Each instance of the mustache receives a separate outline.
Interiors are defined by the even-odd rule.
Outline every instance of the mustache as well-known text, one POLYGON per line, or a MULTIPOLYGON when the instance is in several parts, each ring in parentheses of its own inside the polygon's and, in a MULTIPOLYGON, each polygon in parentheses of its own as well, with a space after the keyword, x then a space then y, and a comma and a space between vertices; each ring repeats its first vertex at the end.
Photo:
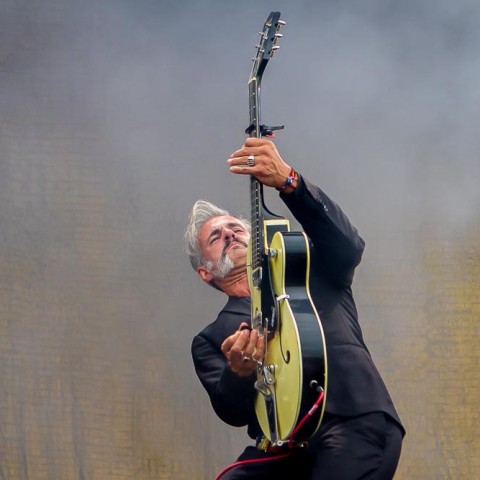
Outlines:
POLYGON ((227 242, 226 243, 222 251, 222 257, 226 256, 226 252, 229 246, 233 243, 237 243, 242 245, 245 247, 249 246, 247 245, 249 244, 239 239, 234 239, 236 240, 231 240, 227 242))

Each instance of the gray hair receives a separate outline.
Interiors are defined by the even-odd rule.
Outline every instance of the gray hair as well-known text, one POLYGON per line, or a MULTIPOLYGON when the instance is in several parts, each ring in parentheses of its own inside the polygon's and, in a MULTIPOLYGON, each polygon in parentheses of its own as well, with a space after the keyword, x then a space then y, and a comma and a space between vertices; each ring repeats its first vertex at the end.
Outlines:
MULTIPOLYGON (((193 206, 189 216, 189 221, 184 236, 186 247, 186 251, 189 257, 190 262, 194 270, 197 271, 200 266, 205 264, 205 260, 202 255, 198 242, 198 232, 205 222, 214 217, 225 216, 233 216, 230 212, 212 203, 205 200, 197 200, 193 206)), ((250 230, 250 222, 240 216, 234 216, 239 220, 250 230)))
POLYGON ((192 267, 196 272, 204 262, 198 243, 198 232, 205 222, 214 217, 223 216, 227 216, 231 215, 228 211, 221 208, 210 202, 203 200, 198 200, 194 205, 190 213, 188 225, 184 236, 186 245, 186 251, 189 257, 192 267))

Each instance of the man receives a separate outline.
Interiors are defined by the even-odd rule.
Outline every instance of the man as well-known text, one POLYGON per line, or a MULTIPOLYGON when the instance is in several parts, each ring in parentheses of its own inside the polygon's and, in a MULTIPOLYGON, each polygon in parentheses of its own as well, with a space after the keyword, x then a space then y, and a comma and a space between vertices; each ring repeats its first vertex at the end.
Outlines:
MULTIPOLYGON (((404 430, 390 397, 364 342, 351 289, 354 271, 361 259, 364 243, 343 212, 323 191, 297 173, 284 161, 273 143, 266 139, 248 138, 242 147, 233 153, 227 162, 232 173, 255 176, 262 184, 280 190, 280 196, 311 240, 310 293, 321 320, 326 340, 329 378, 324 417, 319 430, 306 447, 281 451, 264 451, 249 445, 235 464, 221 475, 222 480, 244 479, 345 480, 367 479, 386 480, 393 478, 399 458, 404 430)), ((207 202, 199 201, 194 205, 186 234, 187 248, 192 265, 202 279, 228 295, 228 302, 216 319, 193 339, 192 354, 196 371, 209 396, 216 414, 226 423, 236 426, 248 425, 248 435, 259 443, 261 433, 254 410, 256 361, 264 355, 264 338, 246 327, 250 324, 250 297, 246 268, 247 243, 250 235, 248 223, 207 202)))

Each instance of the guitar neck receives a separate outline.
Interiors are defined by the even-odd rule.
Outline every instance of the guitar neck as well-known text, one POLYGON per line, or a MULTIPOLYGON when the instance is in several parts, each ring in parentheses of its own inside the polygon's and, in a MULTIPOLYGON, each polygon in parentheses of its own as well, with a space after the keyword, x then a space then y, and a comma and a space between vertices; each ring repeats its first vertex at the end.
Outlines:
MULTIPOLYGON (((279 48, 276 44, 278 39, 282 36, 279 32, 280 27, 286 22, 280 21, 280 12, 272 12, 267 19, 261 33, 260 43, 257 46, 257 54, 254 60, 252 71, 248 82, 249 94, 249 116, 250 124, 246 131, 250 137, 260 138, 267 133, 262 131, 260 105, 260 98, 261 82, 266 65, 275 52, 279 48)), ((250 175, 251 227, 252 225, 251 250, 251 266, 256 275, 260 269, 262 261, 262 254, 265 250, 264 227, 264 219, 275 217, 265 206, 263 192, 263 185, 254 177, 250 175)))
MULTIPOLYGON (((251 239, 252 257, 252 267, 254 270, 260 267, 263 241, 262 228, 262 219, 263 189, 261 184, 254 176, 250 176, 250 195, 251 217, 252 235, 251 239)), ((250 137, 261 138, 260 125, 260 83, 257 77, 252 77, 249 82, 249 107, 250 129, 250 137)))

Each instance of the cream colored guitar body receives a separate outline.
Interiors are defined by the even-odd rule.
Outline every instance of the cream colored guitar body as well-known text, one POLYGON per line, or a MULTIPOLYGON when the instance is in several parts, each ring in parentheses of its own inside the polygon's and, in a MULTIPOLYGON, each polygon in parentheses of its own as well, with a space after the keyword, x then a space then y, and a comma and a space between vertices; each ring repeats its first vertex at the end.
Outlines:
MULTIPOLYGON (((263 363, 259 365, 256 386, 258 392, 255 403, 255 410, 264 435, 275 445, 280 445, 290 440, 292 434, 300 421, 312 407, 318 397, 319 387, 326 393, 327 377, 326 349, 322 325, 311 299, 308 287, 310 258, 308 240, 304 232, 277 232, 273 236, 268 252, 272 292, 274 296, 274 311, 267 324, 273 325, 273 329, 265 332, 267 342, 266 353, 263 363)), ((322 419, 325 403, 324 399, 320 408, 298 433, 295 440, 301 441, 309 438, 317 431, 322 419)), ((252 300, 252 314, 259 309, 252 300)), ((258 320, 254 326, 258 329, 258 320)))

